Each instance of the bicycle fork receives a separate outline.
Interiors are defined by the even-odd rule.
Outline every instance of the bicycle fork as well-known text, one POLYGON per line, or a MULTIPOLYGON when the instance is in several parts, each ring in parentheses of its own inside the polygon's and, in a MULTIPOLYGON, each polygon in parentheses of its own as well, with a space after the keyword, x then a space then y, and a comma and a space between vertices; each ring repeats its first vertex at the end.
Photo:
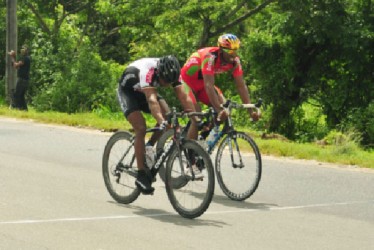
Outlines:
POLYGON ((238 135, 234 134, 228 136, 228 143, 230 155, 232 163, 233 168, 243 168, 244 166, 238 144, 237 139, 236 140, 237 136, 238 135), (235 161, 234 157, 232 141, 234 142, 235 147, 238 154, 239 162, 239 164, 236 164, 235 161))

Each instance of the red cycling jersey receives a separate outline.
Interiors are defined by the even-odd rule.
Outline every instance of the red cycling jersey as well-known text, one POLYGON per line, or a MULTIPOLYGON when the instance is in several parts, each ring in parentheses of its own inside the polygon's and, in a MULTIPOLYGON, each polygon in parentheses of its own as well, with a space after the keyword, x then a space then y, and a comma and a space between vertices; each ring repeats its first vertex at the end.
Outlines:
MULTIPOLYGON (((185 64, 181 70, 181 82, 185 82, 193 91, 198 99, 205 104, 209 106, 210 102, 205 90, 204 84, 203 75, 213 75, 218 74, 229 71, 232 71, 232 76, 235 77, 243 75, 243 73, 239 57, 235 57, 234 63, 223 63, 221 59, 219 47, 206 47, 208 48, 203 48, 192 54, 185 64)), ((218 87, 215 87, 218 93, 222 93, 218 87)), ((195 98, 192 98, 194 102, 196 102, 195 98)))

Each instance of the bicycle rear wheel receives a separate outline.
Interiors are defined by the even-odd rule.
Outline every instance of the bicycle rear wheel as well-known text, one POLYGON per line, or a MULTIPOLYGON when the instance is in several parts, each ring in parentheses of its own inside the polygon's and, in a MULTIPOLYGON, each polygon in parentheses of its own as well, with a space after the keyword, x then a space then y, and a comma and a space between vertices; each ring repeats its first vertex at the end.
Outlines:
POLYGON ((166 168, 165 181, 168 197, 174 209, 183 217, 192 219, 202 215, 208 208, 211 202, 214 192, 214 169, 210 157, 202 147, 194 141, 188 140, 184 140, 181 146, 181 158, 177 147, 172 151, 167 161, 166 168), (196 164, 204 176, 200 180, 195 179, 191 173, 187 173, 188 169, 191 169, 191 164, 196 164), (175 185, 173 181, 179 180, 184 179, 184 185, 175 185))
POLYGON ((261 178, 262 170, 262 164, 260 152, 256 144, 252 138, 246 134, 241 132, 235 132, 234 134, 226 136, 221 142, 218 148, 215 162, 215 166, 218 182, 223 192, 232 200, 241 201, 250 197, 257 189, 261 178))
POLYGON ((135 184, 137 173, 137 168, 135 161, 134 147, 132 141, 131 142, 132 135, 125 131, 119 131, 110 137, 105 147, 102 162, 102 172, 106 188, 113 199, 119 203, 128 204, 136 200, 140 193, 135 184))

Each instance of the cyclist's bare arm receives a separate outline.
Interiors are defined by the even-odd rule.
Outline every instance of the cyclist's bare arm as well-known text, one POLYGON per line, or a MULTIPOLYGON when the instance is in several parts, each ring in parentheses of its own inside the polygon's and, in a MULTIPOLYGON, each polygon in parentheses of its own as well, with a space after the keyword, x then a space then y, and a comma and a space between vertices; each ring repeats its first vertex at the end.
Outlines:
POLYGON ((203 75, 204 82, 204 86, 207 94, 209 98, 210 103, 214 109, 218 112, 221 110, 220 105, 219 99, 214 87, 214 79, 215 81, 214 75, 203 75))
MULTIPOLYGON (((188 89, 187 90, 188 86, 181 84, 181 85, 174 87, 174 90, 183 107, 185 111, 191 112, 195 112, 195 107, 192 101, 188 92, 192 90, 188 89)), ((199 121, 199 117, 194 116, 192 117, 191 118, 191 126, 188 131, 187 138, 192 139, 197 139, 198 133, 197 122, 199 121)))
POLYGON ((156 120, 158 124, 161 124, 164 120, 159 102, 157 100, 157 93, 156 88, 152 87, 146 87, 148 88, 143 88, 142 91, 145 95, 147 99, 148 104, 152 115, 156 120))
POLYGON ((243 76, 241 75, 242 76, 238 76, 234 77, 234 79, 236 86, 238 92, 243 103, 248 104, 246 103, 251 103, 251 102, 247 86, 246 85, 243 76))
MULTIPOLYGON (((242 101, 242 103, 247 104, 251 103, 251 101, 248 89, 245 83, 243 76, 242 75, 240 76, 236 76, 234 79, 236 86, 237 90, 242 101)), ((255 109, 250 108, 246 110, 248 110, 248 113, 253 120, 258 120, 259 116, 255 109)))

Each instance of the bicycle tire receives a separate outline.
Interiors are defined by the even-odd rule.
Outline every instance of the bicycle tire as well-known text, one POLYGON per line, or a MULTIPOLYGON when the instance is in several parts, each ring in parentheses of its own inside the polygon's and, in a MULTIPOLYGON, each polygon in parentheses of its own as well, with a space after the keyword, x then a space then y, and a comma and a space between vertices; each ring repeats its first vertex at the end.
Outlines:
POLYGON ((105 147, 102 160, 102 172, 105 185, 112 198, 119 203, 128 204, 136 200, 140 194, 140 192, 136 186, 135 181, 137 174, 137 168, 135 163, 134 148, 133 144, 131 142, 132 134, 125 131, 118 131, 110 137, 105 147), (126 150, 130 150, 127 156, 129 156, 121 160, 126 150))
POLYGON ((166 171, 165 180, 167 195, 174 209, 183 217, 193 219, 202 215, 208 208, 212 200, 214 192, 215 180, 213 164, 209 155, 196 141, 188 140, 184 140, 181 146, 182 157, 188 158, 193 157, 193 159, 202 171, 204 175, 203 180, 196 180, 184 174, 184 170, 181 171, 179 152, 177 148, 174 149, 169 156, 166 165, 166 171), (183 187, 175 188, 173 181, 177 175, 185 178, 185 184, 183 187))
POLYGON ((248 135, 242 132, 236 132, 231 135, 228 135, 221 141, 216 154, 215 167, 217 178, 219 185, 224 194, 231 199, 237 201, 242 201, 249 198, 257 189, 261 180, 262 170, 261 154, 254 140, 248 135), (223 155, 228 153, 231 163, 232 164, 227 164, 227 162, 223 162, 223 155), (230 140, 234 144, 232 150, 233 159, 231 156, 231 152, 227 152, 230 140), (235 163, 235 159, 238 160, 238 158, 242 160, 240 165, 235 163), (239 145, 237 149, 235 146, 235 141, 239 145))

